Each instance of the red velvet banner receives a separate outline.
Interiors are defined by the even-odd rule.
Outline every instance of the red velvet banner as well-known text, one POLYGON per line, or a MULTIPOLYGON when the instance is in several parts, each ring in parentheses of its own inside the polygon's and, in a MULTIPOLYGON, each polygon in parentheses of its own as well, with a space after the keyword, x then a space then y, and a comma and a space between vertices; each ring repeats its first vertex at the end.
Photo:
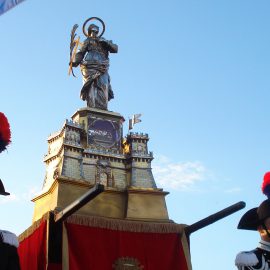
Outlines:
POLYGON ((49 263, 48 268, 47 266, 47 270, 62 270, 62 265, 60 264, 49 263))
POLYGON ((46 270, 46 241, 47 221, 43 221, 37 229, 29 236, 20 242, 19 249, 18 247, 18 252, 20 260, 21 270, 46 270))
POLYGON ((62 270, 62 265, 54 263, 47 263, 47 223, 48 221, 44 220, 46 221, 42 221, 36 229, 30 228, 30 230, 33 230, 32 234, 22 240, 19 245, 18 252, 20 260, 21 270, 62 270))
POLYGON ((180 234, 174 233, 146 233, 130 232, 98 228, 66 223, 67 236, 68 242, 69 270, 98 270, 121 269, 165 270, 188 270, 188 268, 183 248, 181 242, 180 234), (136 268, 130 266, 137 264, 136 268), (129 268, 124 268, 124 265, 129 268))

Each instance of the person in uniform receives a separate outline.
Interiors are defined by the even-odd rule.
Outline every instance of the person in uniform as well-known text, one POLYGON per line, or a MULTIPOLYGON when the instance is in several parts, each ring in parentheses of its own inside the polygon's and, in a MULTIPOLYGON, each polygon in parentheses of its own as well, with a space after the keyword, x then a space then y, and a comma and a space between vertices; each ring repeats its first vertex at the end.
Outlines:
MULTIPOLYGON (((0 230, 0 269, 3 270, 20 270, 19 256, 18 255, 17 249, 19 245, 19 243, 16 235, 8 231, 2 230, 0 230)), ((10 193, 5 191, 5 190, 4 186, 0 178, 0 195, 4 195, 5 196, 10 195, 10 193)))
POLYGON ((235 262, 236 267, 237 265, 238 270, 270 270, 270 200, 268 199, 261 203, 259 207, 253 208, 246 212, 241 218, 237 228, 240 229, 258 231, 261 239, 259 242, 258 247, 251 251, 244 252, 240 252, 236 257, 235 262))
MULTIPOLYGON (((8 231, 0 230, 0 270, 20 270, 19 256, 17 250, 19 243, 16 235, 8 231)), ((10 126, 8 120, 4 114, 4 113, 0 112, 0 153, 6 150, 6 147, 10 144, 11 140, 11 135, 10 126)), ((0 195, 6 196, 11 194, 5 191, 4 186, 0 178, 0 195)))

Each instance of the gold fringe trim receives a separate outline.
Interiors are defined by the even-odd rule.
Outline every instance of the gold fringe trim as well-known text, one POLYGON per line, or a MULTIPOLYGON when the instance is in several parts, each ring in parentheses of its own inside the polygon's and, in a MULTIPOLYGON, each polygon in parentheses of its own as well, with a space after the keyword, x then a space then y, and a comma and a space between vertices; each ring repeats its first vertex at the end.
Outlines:
POLYGON ((185 233, 181 235, 181 241, 185 257, 188 269, 188 270, 192 270, 191 258, 190 253, 190 248, 188 242, 188 240, 185 233))
POLYGON ((40 224, 44 221, 49 219, 49 216, 50 212, 45 213, 39 220, 38 220, 34 222, 31 226, 18 236, 19 243, 20 242, 24 240, 24 239, 28 237, 32 234, 33 234, 35 230, 39 228, 40 224))
POLYGON ((134 221, 124 220, 94 216, 73 215, 68 217, 66 221, 68 223, 80 225, 96 227, 106 229, 131 232, 157 233, 178 233, 183 234, 184 229, 187 225, 182 224, 170 223, 156 223, 152 222, 134 221))

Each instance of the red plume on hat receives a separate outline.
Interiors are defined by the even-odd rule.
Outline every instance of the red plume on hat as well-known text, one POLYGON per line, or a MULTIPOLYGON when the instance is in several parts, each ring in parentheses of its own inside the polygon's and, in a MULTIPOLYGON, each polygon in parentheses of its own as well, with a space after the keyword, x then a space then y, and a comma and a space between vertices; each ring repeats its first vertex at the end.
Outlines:
POLYGON ((268 198, 269 200, 270 198, 270 172, 266 172, 263 179, 262 185, 261 189, 262 187, 262 191, 268 198))
POLYGON ((11 135, 10 126, 8 122, 8 120, 4 114, 0 112, 0 153, 5 150, 7 146, 11 141, 11 135))

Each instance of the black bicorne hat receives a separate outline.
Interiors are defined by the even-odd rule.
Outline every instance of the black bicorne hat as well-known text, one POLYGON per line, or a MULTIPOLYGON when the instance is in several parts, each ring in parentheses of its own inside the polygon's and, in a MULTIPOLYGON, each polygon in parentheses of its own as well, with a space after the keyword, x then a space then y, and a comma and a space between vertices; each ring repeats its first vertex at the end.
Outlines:
POLYGON ((252 230, 257 230, 258 226, 262 225, 265 219, 269 217, 270 217, 270 199, 267 199, 261 203, 259 207, 253 208, 248 211, 244 214, 240 220, 237 228, 239 229, 252 230))
POLYGON ((6 195, 4 196, 9 195, 11 194, 7 192, 6 192, 3 184, 0 178, 0 195, 6 195))

